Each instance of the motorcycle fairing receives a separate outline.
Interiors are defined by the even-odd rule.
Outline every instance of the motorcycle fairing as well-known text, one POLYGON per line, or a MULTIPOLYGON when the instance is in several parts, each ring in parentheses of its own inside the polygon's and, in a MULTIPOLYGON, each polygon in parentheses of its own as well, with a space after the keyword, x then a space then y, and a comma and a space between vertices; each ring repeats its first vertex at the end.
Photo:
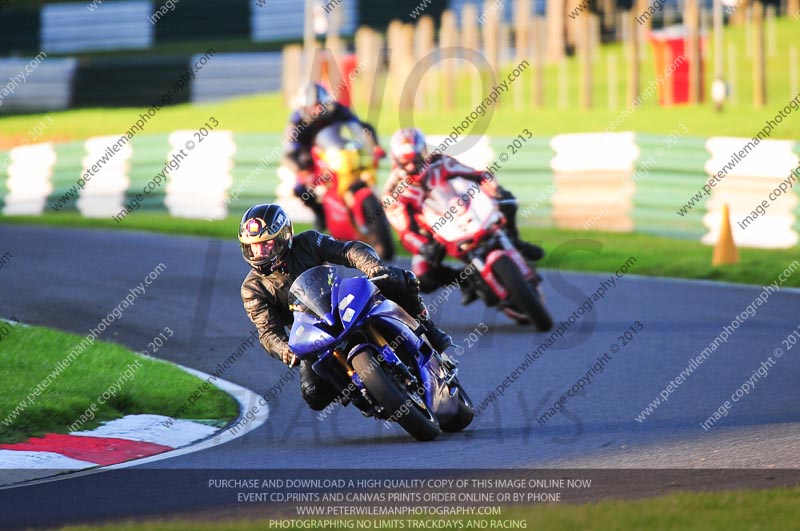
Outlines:
POLYGON ((321 350, 328 350, 336 344, 338 338, 333 336, 322 328, 324 321, 312 315, 305 313, 296 311, 294 314, 294 322, 291 329, 288 343, 291 348, 293 353, 302 359, 321 350))
MULTIPOLYGON (((342 279, 334 270, 328 270, 316 281, 325 281, 330 287, 330 298, 324 297, 325 305, 316 304, 316 311, 325 315, 321 317, 313 312, 295 310, 289 344, 296 355, 302 359, 314 355, 319 356, 313 366, 316 373, 324 375, 328 373, 332 350, 353 330, 363 329, 371 324, 379 327, 388 344, 381 346, 375 343, 362 341, 348 349, 347 360, 349 364, 354 355, 366 348, 375 348, 388 365, 402 366, 400 370, 417 374, 425 391, 424 403, 441 422, 445 422, 458 412, 458 394, 450 391, 447 382, 448 373, 441 365, 429 345, 413 332, 420 325, 393 301, 385 299, 370 281, 362 277, 342 279), (390 344, 403 347, 407 352, 412 353, 416 367, 408 367, 399 357, 390 344)), ((352 372, 348 377, 360 389, 364 388, 358 373, 352 372)))
POLYGON ((349 330, 354 324, 359 323, 366 309, 374 304, 376 297, 380 296, 380 292, 374 284, 363 277, 343 278, 335 287, 335 292, 332 297, 336 302, 340 320, 345 330, 349 330))

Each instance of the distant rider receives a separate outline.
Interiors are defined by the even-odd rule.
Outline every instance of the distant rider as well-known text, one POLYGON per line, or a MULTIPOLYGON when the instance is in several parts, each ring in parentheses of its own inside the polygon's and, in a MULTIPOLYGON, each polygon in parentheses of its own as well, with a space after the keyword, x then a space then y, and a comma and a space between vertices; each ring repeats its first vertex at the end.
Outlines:
MULTIPOLYGON (((520 252, 527 259, 533 261, 541 259, 544 255, 543 248, 520 240, 516 220, 517 206, 511 193, 500 186, 492 174, 469 167, 451 157, 438 153, 429 156, 425 136, 418 128, 405 128, 395 132, 390 141, 390 154, 393 164, 390 176, 383 191, 388 220, 398 232, 403 246, 413 255, 412 269, 419 279, 422 293, 428 293, 457 279, 461 271, 442 264, 445 253, 444 247, 416 223, 416 215, 421 212, 422 206, 430 191, 444 180, 460 177, 478 184, 484 192, 499 202, 499 208, 505 217, 507 234, 520 252)), ((463 295, 462 304, 468 304, 475 300, 474 279, 471 275, 466 275, 467 281, 460 283, 463 295)))
MULTIPOLYGON (((350 108, 336 101, 321 84, 314 83, 310 87, 301 87, 297 97, 297 108, 292 113, 284 134, 284 144, 285 148, 282 164, 296 174, 296 184, 294 192, 315 215, 315 228, 320 231, 326 231, 326 224, 323 206, 318 202, 313 190, 315 177, 312 172, 314 167, 311 152, 317 134, 323 129, 333 124, 340 123, 357 122, 373 137, 375 146, 379 146, 377 133, 371 125, 360 121, 350 108)), ((379 155, 385 152, 378 148, 379 155)))
MULTIPOLYGON (((246 313, 257 328, 261 344, 270 355, 292 367, 299 363, 288 344, 287 328, 293 324, 293 313, 289 310, 288 293, 293 281, 308 269, 327 263, 356 268, 371 278, 387 275, 387 278, 374 281, 385 297, 397 303, 421 324, 418 333, 424 333, 434 348, 442 354, 452 343, 451 337, 433 323, 419 294, 419 282, 412 272, 384 264, 370 245, 357 241, 340 241, 313 230, 304 231, 295 236, 290 218, 280 206, 275 204, 258 204, 247 210, 242 217, 238 237, 244 259, 252 268, 241 286, 241 295, 246 313)), ((333 386, 314 372, 310 362, 302 361, 300 365, 302 397, 313 410, 322 410, 337 397, 333 386)))

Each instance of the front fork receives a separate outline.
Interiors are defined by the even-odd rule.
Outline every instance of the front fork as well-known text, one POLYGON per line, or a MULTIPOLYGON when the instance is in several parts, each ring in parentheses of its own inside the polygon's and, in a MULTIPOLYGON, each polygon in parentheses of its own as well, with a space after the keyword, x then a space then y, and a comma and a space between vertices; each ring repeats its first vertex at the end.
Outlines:
POLYGON ((495 235, 495 239, 501 248, 489 252, 485 261, 476 255, 472 256, 470 263, 476 269, 495 295, 502 301, 507 299, 509 295, 508 290, 497 280, 492 269, 493 263, 501 256, 505 255, 510 257, 519 268, 526 280, 536 279, 536 273, 525 260, 508 237, 503 231, 498 231, 495 235))

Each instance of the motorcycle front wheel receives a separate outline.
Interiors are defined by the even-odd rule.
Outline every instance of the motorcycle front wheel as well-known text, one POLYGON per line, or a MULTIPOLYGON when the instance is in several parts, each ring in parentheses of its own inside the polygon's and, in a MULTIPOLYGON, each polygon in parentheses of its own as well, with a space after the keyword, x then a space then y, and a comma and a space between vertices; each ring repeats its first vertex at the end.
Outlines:
POLYGON ((456 378, 450 387, 456 387, 459 394, 458 412, 450 419, 440 425, 441 430, 445 432, 459 432, 466 428, 472 421, 474 417, 474 409, 470 398, 456 378))
POLYGON ((424 402, 424 395, 420 394, 416 397, 412 397, 410 392, 401 386, 387 371, 385 366, 381 364, 377 352, 370 347, 366 347, 352 357, 352 365, 362 382, 364 386, 375 401, 386 410, 388 418, 395 421, 412 436, 419 441, 429 441, 434 439, 440 434, 440 427, 435 417, 425 406, 420 404, 417 398, 424 402))
POLYGON ((549 331, 553 325, 552 318, 542 303, 538 292, 533 290, 523 277, 515 262, 507 256, 501 256, 492 266, 493 272, 509 293, 509 297, 516 308, 526 314, 540 331, 549 331))

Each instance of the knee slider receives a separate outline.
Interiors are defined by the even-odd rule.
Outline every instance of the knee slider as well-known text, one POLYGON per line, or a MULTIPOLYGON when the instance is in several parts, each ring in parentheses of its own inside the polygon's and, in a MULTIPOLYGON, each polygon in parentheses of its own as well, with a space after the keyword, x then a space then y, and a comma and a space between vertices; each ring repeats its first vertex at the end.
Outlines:
POLYGON ((312 383, 304 383, 301 386, 301 394, 304 400, 311 409, 317 411, 323 410, 332 401, 327 399, 329 397, 321 396, 320 395, 325 393, 320 393, 316 385, 312 383))

